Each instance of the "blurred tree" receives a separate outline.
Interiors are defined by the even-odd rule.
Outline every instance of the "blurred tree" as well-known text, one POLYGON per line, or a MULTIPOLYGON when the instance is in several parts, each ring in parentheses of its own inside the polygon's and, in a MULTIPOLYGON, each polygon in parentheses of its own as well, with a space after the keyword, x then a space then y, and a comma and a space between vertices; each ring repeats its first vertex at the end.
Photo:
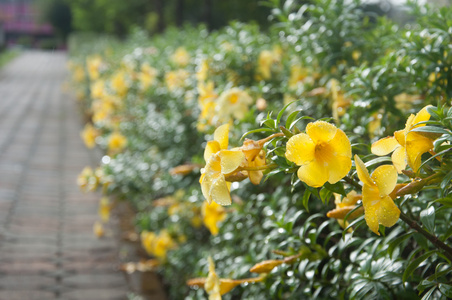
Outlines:
POLYGON ((250 0, 246 1, 238 0, 221 1, 217 0, 155 0, 151 1, 145 0, 114 1, 110 0, 38 0, 42 2, 67 4, 72 12, 72 24, 75 30, 102 32, 123 36, 127 34, 133 27, 142 27, 151 33, 161 32, 168 26, 181 26, 185 23, 195 24, 200 23, 205 23, 209 29, 217 29, 228 24, 232 19, 244 22, 254 21, 264 27, 268 24, 267 16, 271 13, 269 8, 260 5, 261 0, 250 0))
POLYGON ((67 3, 63 0, 39 0, 37 3, 38 7, 41 9, 42 15, 41 14, 42 21, 49 22, 53 26, 55 30, 57 35, 64 41, 72 30, 72 14, 71 9, 67 3))

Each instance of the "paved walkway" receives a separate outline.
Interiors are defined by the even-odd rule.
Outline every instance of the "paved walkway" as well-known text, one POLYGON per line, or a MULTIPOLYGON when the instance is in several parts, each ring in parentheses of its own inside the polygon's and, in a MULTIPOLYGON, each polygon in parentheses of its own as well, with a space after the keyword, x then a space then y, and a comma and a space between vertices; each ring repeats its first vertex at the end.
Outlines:
POLYGON ((98 194, 81 194, 76 184, 77 176, 85 165, 96 165, 97 160, 90 151, 86 150, 79 136, 81 128, 80 119, 74 99, 64 94, 61 87, 66 77, 66 57, 65 53, 26 52, 0 71, 0 300, 65 299, 103 300, 127 299, 127 288, 125 276, 118 271, 117 240, 111 236, 98 240, 92 233, 93 223, 97 220, 98 194))

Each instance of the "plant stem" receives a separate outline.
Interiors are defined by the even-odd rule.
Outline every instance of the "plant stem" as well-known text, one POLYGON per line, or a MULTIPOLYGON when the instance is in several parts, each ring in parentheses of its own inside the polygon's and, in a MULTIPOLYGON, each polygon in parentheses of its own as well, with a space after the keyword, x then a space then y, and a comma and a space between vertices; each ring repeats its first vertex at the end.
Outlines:
POLYGON ((353 186, 360 191, 362 190, 362 186, 352 178, 348 176, 345 176, 343 179, 349 184, 353 186))
POLYGON ((265 138, 258 141, 256 142, 258 142, 260 146, 262 146, 267 142, 274 138, 279 137, 281 137, 285 135, 282 133, 276 133, 274 134, 273 134, 265 138))
POLYGON ((436 236, 430 233, 424 229, 415 221, 411 219, 407 216, 401 212, 400 214, 400 218, 403 221, 413 229, 424 236, 425 237, 434 245, 438 248, 439 248, 445 251, 444 253, 447 258, 452 262, 452 247, 451 247, 447 245, 443 242, 436 236))

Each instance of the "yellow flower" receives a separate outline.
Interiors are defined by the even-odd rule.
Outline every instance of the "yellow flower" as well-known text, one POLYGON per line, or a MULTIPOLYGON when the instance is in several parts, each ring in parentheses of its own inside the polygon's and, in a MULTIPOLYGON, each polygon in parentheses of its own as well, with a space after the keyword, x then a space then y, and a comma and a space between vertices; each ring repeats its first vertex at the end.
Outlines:
POLYGON ((249 284, 263 281, 265 277, 261 276, 262 277, 240 279, 236 280, 219 278, 215 271, 215 266, 213 260, 209 256, 209 272, 207 278, 194 278, 187 281, 187 285, 195 287, 199 287, 204 288, 209 295, 209 300, 221 300, 221 296, 227 293, 237 286, 244 283, 249 284))
POLYGON ((95 175, 91 167, 87 166, 82 170, 82 171, 78 177, 77 179, 77 183, 81 190, 84 191, 93 191, 97 188, 98 184, 98 179, 95 175))
POLYGON ((407 162, 414 172, 417 172, 421 164, 421 157, 423 153, 427 152, 433 148, 433 142, 434 140, 419 133, 410 131, 415 128, 425 126, 425 124, 415 125, 420 122, 430 120, 430 115, 427 110, 428 105, 415 115, 411 114, 407 121, 404 129, 394 132, 394 136, 384 138, 372 144, 371 149, 372 153, 379 156, 383 156, 393 152, 391 159, 399 174, 406 168, 407 162))
MULTIPOLYGON (((257 168, 266 166, 266 152, 262 149, 263 145, 262 141, 256 141, 249 139, 245 139, 242 147, 236 149, 242 151, 245 156, 246 162, 244 167, 257 168)), ((254 171, 246 171, 250 180, 253 184, 258 185, 263 177, 263 170, 256 170, 254 171)))
POLYGON ((272 67, 275 63, 279 63, 281 59, 281 49, 279 48, 275 48, 275 49, 271 51, 268 50, 264 50, 260 52, 258 59, 258 65, 257 70, 262 79, 266 80, 271 78, 271 71, 272 67))
POLYGON ((190 56, 188 52, 183 47, 179 47, 174 53, 171 57, 171 60, 179 66, 181 67, 185 67, 190 61, 190 56))
MULTIPOLYGON (((358 208, 352 213, 348 217, 346 222, 344 220, 348 213, 355 209, 358 201, 362 199, 362 196, 357 194, 354 190, 350 192, 342 199, 340 194, 334 194, 335 200, 336 208, 328 212, 327 213, 327 217, 337 219, 339 224, 343 229, 349 226, 348 220, 354 219, 363 214, 363 207, 358 208)), ((350 227, 349 232, 352 232, 352 229, 350 227)))
POLYGON ((396 168, 392 165, 383 165, 376 168, 372 175, 369 175, 367 168, 359 157, 355 154, 355 163, 357 172, 359 179, 363 182, 362 199, 364 210, 366 223, 373 232, 379 235, 378 229, 380 224, 387 227, 393 226, 399 218, 400 214, 400 210, 395 204, 392 198, 389 196, 396 186, 398 174, 396 168))
POLYGON ((95 80, 99 78, 100 74, 99 73, 100 66, 102 65, 102 59, 100 56, 96 55, 97 56, 92 56, 87 58, 86 62, 89 76, 91 80, 95 80))
POLYGON ((141 71, 138 75, 138 77, 140 85, 140 89, 143 91, 145 90, 154 84, 157 76, 158 75, 158 71, 154 68, 151 67, 148 63, 144 63, 141 67, 141 71))
POLYGON ((264 80, 272 78, 271 77, 271 67, 273 63, 273 55, 271 51, 267 50, 263 50, 259 55, 258 60, 258 71, 264 80))
POLYGON ((196 74, 197 80, 200 82, 202 82, 206 80, 208 75, 209 67, 208 63, 206 59, 202 60, 202 61, 200 66, 198 66, 198 70, 196 74))
POLYGON ((320 187, 327 181, 332 184, 336 183, 348 173, 351 167, 351 145, 349 139, 342 130, 337 128, 332 124, 322 121, 316 121, 307 125, 306 130, 306 134, 302 133, 292 136, 287 143, 286 148, 286 158, 291 161, 300 166, 297 174, 300 180, 312 187, 320 187))
POLYGON ((104 236, 105 232, 105 231, 101 222, 97 221, 93 224, 93 232, 96 237, 100 238, 104 236))
POLYGON ((351 101, 350 99, 346 98, 345 97, 343 91, 341 91, 339 87, 339 83, 335 78, 330 81, 331 83, 332 108, 333 114, 334 119, 338 121, 340 117, 344 115, 346 111, 346 108, 350 105, 351 101))
POLYGON ((115 109, 115 102, 113 98, 109 96, 106 96, 101 99, 96 99, 92 104, 93 116, 92 118, 94 123, 97 124, 108 121, 114 113, 115 109))
POLYGON ((82 82, 85 78, 85 72, 82 66, 78 65, 77 64, 74 68, 73 73, 73 80, 76 82, 82 82))
POLYGON ((225 220, 227 215, 226 210, 220 205, 214 202, 211 203, 203 202, 202 209, 202 213, 203 221, 204 225, 208 228, 212 235, 217 235, 219 231, 218 224, 219 223, 225 220))
POLYGON ((290 89, 296 88, 298 84, 302 83, 308 76, 308 70, 300 65, 296 64, 291 66, 289 79, 288 84, 290 89))
POLYGON ((379 135, 378 134, 381 129, 381 125, 382 117, 383 117, 382 112, 378 111, 371 115, 371 119, 368 124, 368 129, 369 135, 372 139, 375 135, 379 135))
POLYGON ((215 271, 215 266, 212 258, 209 256, 208 260, 209 262, 209 272, 205 283, 205 287, 204 287, 206 291, 209 295, 209 300, 221 300, 220 283, 219 277, 217 275, 215 271))
POLYGON ((213 125, 213 120, 216 116, 215 109, 216 103, 215 105, 215 100, 218 96, 215 90, 214 83, 211 81, 206 82, 208 83, 200 82, 198 85, 198 91, 199 95, 198 100, 198 104, 201 110, 198 120, 197 126, 199 131, 204 131, 207 124, 208 125, 213 125))
POLYGON ((121 151, 127 144, 127 138, 121 134, 119 132, 115 131, 110 136, 108 140, 108 149, 112 151, 121 151))
POLYGON ((396 103, 396 108, 402 111, 407 111, 411 109, 415 101, 418 100, 422 99, 423 98, 419 95, 411 95, 406 93, 402 93, 395 96, 394 95, 394 100, 396 103))
POLYGON ((99 205, 98 213, 104 223, 108 222, 110 217, 111 206, 109 198, 104 196, 104 197, 101 198, 99 205))
POLYGON ((163 228, 157 236, 154 232, 143 231, 141 234, 141 238, 142 244, 148 254, 153 255, 163 261, 166 257, 167 251, 175 248, 176 244, 167 231, 163 228))
POLYGON ((189 72, 183 69, 178 69, 180 70, 171 71, 167 72, 165 76, 165 81, 167 86, 170 91, 173 91, 179 88, 182 88, 186 86, 186 81, 190 75, 189 72))
POLYGON ((208 203, 215 202, 221 205, 229 205, 232 203, 229 191, 229 186, 224 176, 235 172, 245 159, 245 156, 242 151, 236 150, 226 150, 228 146, 228 142, 229 124, 224 124, 216 129, 214 133, 214 140, 207 143, 204 154, 204 158, 207 162, 205 168, 201 170, 202 175, 201 176, 200 181, 202 192, 208 203))
POLYGON ((94 99, 101 99, 104 95, 105 93, 104 88, 105 90, 105 85, 103 80, 96 80, 95 82, 91 84, 91 97, 94 99))
POLYGON ((233 118, 237 120, 242 120, 245 116, 248 111, 250 105, 253 104, 253 100, 246 91, 244 91, 238 88, 234 88, 225 91, 219 96, 216 108, 215 108, 219 124, 220 123, 225 123, 231 121, 233 118))
POLYGON ((122 98, 127 94, 129 87, 125 77, 125 73, 122 71, 118 71, 112 76, 111 81, 111 85, 112 89, 116 92, 116 94, 122 98))
POLYGON ((263 261, 254 265, 250 270, 250 272, 257 273, 269 273, 276 267, 284 263, 284 260, 267 260, 263 261))
POLYGON ((95 142, 96 138, 100 135, 99 134, 98 130, 94 128, 90 123, 86 124, 82 132, 81 133, 82 140, 83 140, 87 148, 91 148, 90 149, 94 147, 96 143, 95 142))

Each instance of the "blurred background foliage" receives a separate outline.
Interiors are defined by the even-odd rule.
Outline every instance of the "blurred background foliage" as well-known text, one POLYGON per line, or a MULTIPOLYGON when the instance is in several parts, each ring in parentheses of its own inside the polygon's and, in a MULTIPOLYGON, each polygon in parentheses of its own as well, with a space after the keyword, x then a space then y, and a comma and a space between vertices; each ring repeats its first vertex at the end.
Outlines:
MULTIPOLYGON (((87 123, 82 135, 87 145, 100 147, 105 153, 97 169, 81 173, 79 184, 85 190, 101 189, 113 201, 128 201, 136 212, 135 227, 149 256, 156 258, 171 299, 208 299, 204 289, 186 286, 187 279, 208 276, 208 256, 214 259, 218 276, 231 279, 258 278, 250 269, 256 263, 271 260, 278 265, 265 272, 262 282, 241 284, 222 297, 228 299, 444 299, 452 297, 451 262, 448 253, 426 238, 426 233, 435 235, 438 240, 450 246, 452 172, 450 167, 452 52, 452 9, 411 5, 410 16, 414 23, 401 24, 381 15, 379 11, 358 1, 315 0, 305 2, 270 0, 258 12, 245 7, 254 1, 230 2, 228 7, 257 22, 232 22, 223 27, 229 13, 216 19, 219 23, 191 24, 191 18, 202 18, 204 12, 189 1, 183 2, 183 8, 197 10, 193 15, 184 10, 181 27, 169 27, 161 34, 151 34, 161 29, 157 19, 148 28, 145 19, 124 18, 121 24, 109 21, 101 24, 100 20, 138 8, 144 1, 123 9, 109 1, 90 1, 96 20, 84 30, 118 34, 121 38, 89 32, 76 33, 69 39, 71 81, 87 123), (362 215, 346 225, 326 216, 346 194, 356 188, 356 175, 353 169, 345 181, 313 189, 297 179, 295 165, 285 158, 285 144, 289 136, 301 130, 313 120, 326 118, 344 131, 352 143, 353 153, 361 156, 370 170, 391 160, 371 154, 371 143, 404 128, 407 118, 429 104, 431 117, 423 131, 436 137, 434 150, 441 162, 430 154, 422 156, 424 164, 416 181, 437 173, 441 180, 395 199, 396 205, 420 227, 400 220, 390 228, 380 227, 381 237, 371 233, 362 215), (233 206, 207 208, 199 183, 200 170, 205 164, 203 154, 206 142, 213 139, 214 130, 223 123, 230 123, 229 148, 241 146, 244 136, 257 140, 282 131, 286 134, 266 143, 267 161, 276 165, 258 186, 246 181, 232 183, 233 206)), ((164 25, 179 24, 174 11, 182 2, 168 0, 164 8, 172 11, 164 25)), ((408 174, 399 174, 399 182, 411 182, 408 174)), ((84 13, 83 1, 70 1, 84 13)), ((211 16, 222 12, 217 5, 211 16)), ((73 19, 77 19, 77 10, 73 8, 73 19)), ((145 2, 156 6, 164 2, 145 2)))

